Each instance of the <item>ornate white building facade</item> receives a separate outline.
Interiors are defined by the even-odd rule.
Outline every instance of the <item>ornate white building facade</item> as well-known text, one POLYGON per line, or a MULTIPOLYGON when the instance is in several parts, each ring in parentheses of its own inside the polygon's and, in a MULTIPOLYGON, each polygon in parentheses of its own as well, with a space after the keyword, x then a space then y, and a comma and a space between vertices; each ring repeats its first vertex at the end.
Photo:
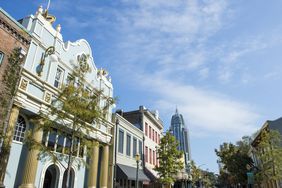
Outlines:
MULTIPOLYGON (((52 23, 55 19, 40 7, 35 15, 31 15, 19 21, 25 27, 32 37, 32 39, 22 71, 19 87, 16 95, 9 122, 9 127, 14 129, 13 141, 11 143, 11 149, 4 183, 6 187, 36 188, 62 187, 66 179, 66 172, 65 165, 58 163, 54 164, 50 159, 38 160, 37 156, 38 152, 34 149, 29 149, 23 144, 25 132, 36 127, 30 121, 31 118, 38 115, 39 111, 45 111, 50 106, 53 99, 57 96, 60 91, 60 86, 67 81, 73 69, 72 64, 77 63, 77 58, 89 55, 88 63, 92 71, 86 75, 86 82, 82 84, 90 91, 96 90, 102 90, 104 95, 108 97, 113 97, 113 89, 111 81, 105 70, 97 69, 93 59, 91 47, 87 41, 83 39, 73 42, 64 42, 60 32, 61 26, 54 28, 52 23)), ((111 122, 111 114, 113 106, 108 109, 106 117, 107 121, 100 124, 93 125, 89 137, 95 144, 92 152, 91 161, 85 154, 85 148, 81 147, 77 154, 77 158, 82 158, 88 162, 89 167, 84 166, 78 167, 80 165, 73 163, 71 174, 71 187, 75 187, 79 188, 86 187, 112 187, 112 161, 113 125, 111 122)), ((54 152, 58 152, 57 147, 60 135, 47 134, 45 139, 46 145, 54 147, 54 152)), ((39 132, 33 131, 33 138, 38 141, 42 141, 43 131, 39 132)), ((60 143, 62 147, 67 147, 67 142, 65 138, 61 138, 60 143)), ((101 100, 100 105, 104 107, 105 101, 101 100)))

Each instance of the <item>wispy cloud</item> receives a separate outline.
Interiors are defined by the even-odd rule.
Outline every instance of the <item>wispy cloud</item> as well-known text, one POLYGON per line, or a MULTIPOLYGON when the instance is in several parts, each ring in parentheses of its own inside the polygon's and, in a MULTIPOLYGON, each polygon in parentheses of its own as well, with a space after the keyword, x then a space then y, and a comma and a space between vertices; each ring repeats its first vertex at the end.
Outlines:
MULTIPOLYGON (((235 79, 247 84, 253 78, 248 73, 247 64, 240 62, 243 57, 268 47, 281 40, 281 36, 277 41, 278 31, 273 37, 269 38, 269 34, 261 36, 259 33, 251 37, 239 37, 220 41, 216 41, 213 37, 231 23, 232 19, 231 9, 228 2, 223 0, 215 1, 179 0, 171 1, 153 0, 129 1, 125 0, 117 2, 113 2, 109 5, 102 4, 97 1, 84 0, 71 9, 82 15, 88 19, 82 20, 70 13, 64 16, 67 27, 91 33, 103 27, 102 35, 109 37, 108 42, 106 59, 117 79, 129 80, 132 85, 138 85, 138 89, 145 91, 157 96, 155 106, 162 110, 165 115, 177 104, 182 112, 189 118, 192 131, 201 130, 205 136, 209 131, 223 135, 230 134, 235 135, 240 131, 240 135, 254 131, 257 119, 260 115, 249 104, 235 99, 224 94, 224 90, 216 91, 199 86, 195 83, 208 81, 218 84, 228 83, 235 79)), ((58 11, 70 6, 68 1, 60 0, 54 10, 58 11)))
POLYGON ((142 77, 144 87, 149 87, 160 97, 154 105, 162 111, 167 111, 171 112, 172 108, 177 105, 180 111, 187 119, 189 127, 192 132, 200 131, 204 135, 216 134, 217 137, 226 137, 227 134, 230 138, 238 138, 245 134, 250 134, 257 129, 256 121, 258 120, 259 114, 255 112, 253 107, 245 103, 241 102, 219 93, 205 89, 200 88, 189 85, 173 82, 173 80, 167 80, 161 77, 146 75, 145 80, 143 76, 142 77))

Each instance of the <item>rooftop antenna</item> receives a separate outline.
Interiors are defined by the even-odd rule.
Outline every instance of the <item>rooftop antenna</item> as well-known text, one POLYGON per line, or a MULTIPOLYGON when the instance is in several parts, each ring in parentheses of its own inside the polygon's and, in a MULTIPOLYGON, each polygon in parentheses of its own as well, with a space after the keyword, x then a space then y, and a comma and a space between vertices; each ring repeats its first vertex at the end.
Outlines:
POLYGON ((176 114, 178 114, 178 109, 176 104, 176 114))
POLYGON ((48 14, 48 10, 50 7, 51 0, 48 0, 47 8, 45 10, 43 14, 43 15, 47 21, 49 21, 51 24, 55 22, 56 18, 56 17, 50 14, 48 14))
POLYGON ((48 0, 47 8, 46 9, 48 10, 50 6, 51 0, 48 0))

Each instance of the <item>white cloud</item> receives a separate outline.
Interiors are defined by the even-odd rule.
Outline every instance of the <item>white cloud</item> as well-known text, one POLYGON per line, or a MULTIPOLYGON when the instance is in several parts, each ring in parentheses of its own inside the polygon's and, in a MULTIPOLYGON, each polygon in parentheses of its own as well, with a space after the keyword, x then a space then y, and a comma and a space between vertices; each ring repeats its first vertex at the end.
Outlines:
POLYGON ((190 85, 177 83, 171 80, 163 79, 165 78, 146 75, 141 76, 142 78, 144 87, 150 87, 160 98, 156 102, 155 106, 165 113, 170 112, 172 108, 177 105, 181 113, 185 116, 190 129, 193 132, 201 131, 201 136, 206 135, 215 134, 219 137, 228 135, 231 138, 238 138, 245 134, 251 135, 257 128, 257 122, 259 115, 252 107, 243 102, 237 101, 227 96, 211 91, 195 87, 190 85))

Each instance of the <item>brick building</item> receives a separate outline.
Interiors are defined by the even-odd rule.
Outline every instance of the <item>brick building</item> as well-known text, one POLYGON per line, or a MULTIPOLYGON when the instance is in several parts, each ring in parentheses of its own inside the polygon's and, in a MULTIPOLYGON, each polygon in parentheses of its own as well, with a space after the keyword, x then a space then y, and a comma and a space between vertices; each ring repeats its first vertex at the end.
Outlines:
POLYGON ((10 151, 10 146, 11 140, 9 139, 9 135, 13 134, 13 131, 8 129, 8 121, 10 113, 12 108, 14 95, 18 84, 22 65, 29 47, 31 39, 29 32, 20 24, 15 20, 7 13, 2 9, 0 7, 0 157, 0 187, 4 187, 3 184, 8 159, 10 151), (8 59, 12 59, 12 61, 8 59))
MULTIPOLYGON (((22 61, 24 57, 24 56, 27 51, 30 44, 30 40, 31 40, 30 36, 27 30, 7 13, 2 9, 0 7, 0 94, 1 98, 8 97, 6 101, 11 101, 11 96, 7 96, 7 92, 6 87, 4 81, 4 76, 7 72, 10 66, 8 66, 9 64, 8 59, 11 54, 12 54, 14 49, 16 49, 20 50, 23 56, 22 61)), ((4 126, 4 121, 6 120, 8 112, 7 106, 9 106, 9 104, 7 105, 3 105, 1 99, 0 112, 0 122, 1 130, 3 130, 4 126)))

